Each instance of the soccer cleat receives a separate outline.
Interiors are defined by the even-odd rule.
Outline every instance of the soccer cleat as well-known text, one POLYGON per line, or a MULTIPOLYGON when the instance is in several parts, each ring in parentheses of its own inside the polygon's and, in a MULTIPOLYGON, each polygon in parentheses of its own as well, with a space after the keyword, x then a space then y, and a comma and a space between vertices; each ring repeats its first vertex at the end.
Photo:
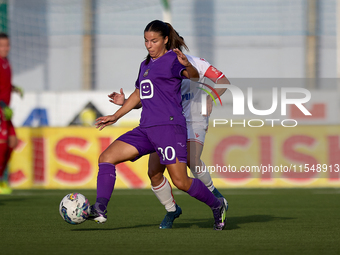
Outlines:
POLYGON ((160 229, 167 229, 172 228, 173 223, 175 219, 179 217, 182 213, 182 211, 180 207, 176 204, 176 210, 173 212, 167 212, 163 220, 159 226, 160 229))
POLYGON ((90 214, 88 218, 88 220, 91 220, 97 222, 98 224, 102 224, 106 222, 107 220, 107 211, 105 207, 105 210, 101 210, 98 205, 95 204, 90 207, 90 214))
POLYGON ((222 230, 225 228, 226 224, 226 213, 228 209, 228 205, 227 201, 223 198, 218 198, 221 203, 221 206, 217 208, 212 210, 213 212, 214 217, 215 221, 214 226, 214 230, 222 230))
POLYGON ((220 198, 224 198, 222 194, 219 192, 217 188, 213 188, 215 189, 211 192, 213 193, 215 197, 220 198))

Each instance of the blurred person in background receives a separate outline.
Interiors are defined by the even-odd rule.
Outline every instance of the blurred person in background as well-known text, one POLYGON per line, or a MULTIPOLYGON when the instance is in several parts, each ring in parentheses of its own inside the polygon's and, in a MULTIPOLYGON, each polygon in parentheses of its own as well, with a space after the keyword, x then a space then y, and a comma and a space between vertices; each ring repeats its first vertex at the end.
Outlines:
POLYGON ((4 174, 13 149, 17 146, 18 142, 14 127, 11 120, 13 113, 11 108, 9 107, 11 98, 11 92, 14 91, 19 93, 22 98, 24 92, 18 87, 12 85, 11 80, 11 69, 10 64, 7 58, 10 50, 10 44, 8 35, 4 33, 0 33, 0 109, 1 107, 0 116, 0 194, 10 194, 12 191, 8 185, 8 181, 4 179, 4 174))

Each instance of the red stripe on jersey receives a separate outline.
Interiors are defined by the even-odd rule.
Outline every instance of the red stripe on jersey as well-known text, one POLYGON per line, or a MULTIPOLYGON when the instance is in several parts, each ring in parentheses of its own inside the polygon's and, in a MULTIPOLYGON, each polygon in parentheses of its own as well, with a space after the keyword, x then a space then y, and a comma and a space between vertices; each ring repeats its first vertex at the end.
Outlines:
POLYGON ((220 79, 223 77, 225 77, 225 75, 220 71, 211 65, 207 70, 204 75, 206 77, 213 81, 215 83, 220 79))

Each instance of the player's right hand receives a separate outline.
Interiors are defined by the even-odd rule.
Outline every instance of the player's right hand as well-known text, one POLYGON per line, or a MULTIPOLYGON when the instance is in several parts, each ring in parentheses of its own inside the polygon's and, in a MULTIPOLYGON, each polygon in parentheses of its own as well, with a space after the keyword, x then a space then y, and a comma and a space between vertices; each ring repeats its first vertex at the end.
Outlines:
POLYGON ((111 99, 109 101, 114 104, 122 106, 124 104, 125 100, 125 95, 122 88, 120 90, 120 94, 116 92, 114 92, 107 96, 111 99))
POLYGON ((6 106, 2 108, 3 113, 5 118, 6 121, 7 119, 7 121, 12 119, 13 113, 12 109, 10 107, 6 106))
POLYGON ((109 116, 104 116, 97 118, 95 124, 96 128, 100 128, 98 129, 101 130, 106 127, 106 126, 111 125, 117 122, 118 120, 118 118, 114 115, 107 115, 109 116))

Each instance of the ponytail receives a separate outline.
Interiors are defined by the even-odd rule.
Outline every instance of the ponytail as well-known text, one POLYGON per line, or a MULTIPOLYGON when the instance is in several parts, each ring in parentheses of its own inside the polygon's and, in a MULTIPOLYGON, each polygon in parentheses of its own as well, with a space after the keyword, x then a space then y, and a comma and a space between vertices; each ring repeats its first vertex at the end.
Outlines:
POLYGON ((168 26, 169 32, 168 38, 168 42, 166 46, 167 50, 169 50, 177 48, 182 51, 183 48, 189 51, 189 49, 187 45, 185 43, 183 37, 179 36, 179 35, 175 29, 168 23, 164 23, 168 26))

